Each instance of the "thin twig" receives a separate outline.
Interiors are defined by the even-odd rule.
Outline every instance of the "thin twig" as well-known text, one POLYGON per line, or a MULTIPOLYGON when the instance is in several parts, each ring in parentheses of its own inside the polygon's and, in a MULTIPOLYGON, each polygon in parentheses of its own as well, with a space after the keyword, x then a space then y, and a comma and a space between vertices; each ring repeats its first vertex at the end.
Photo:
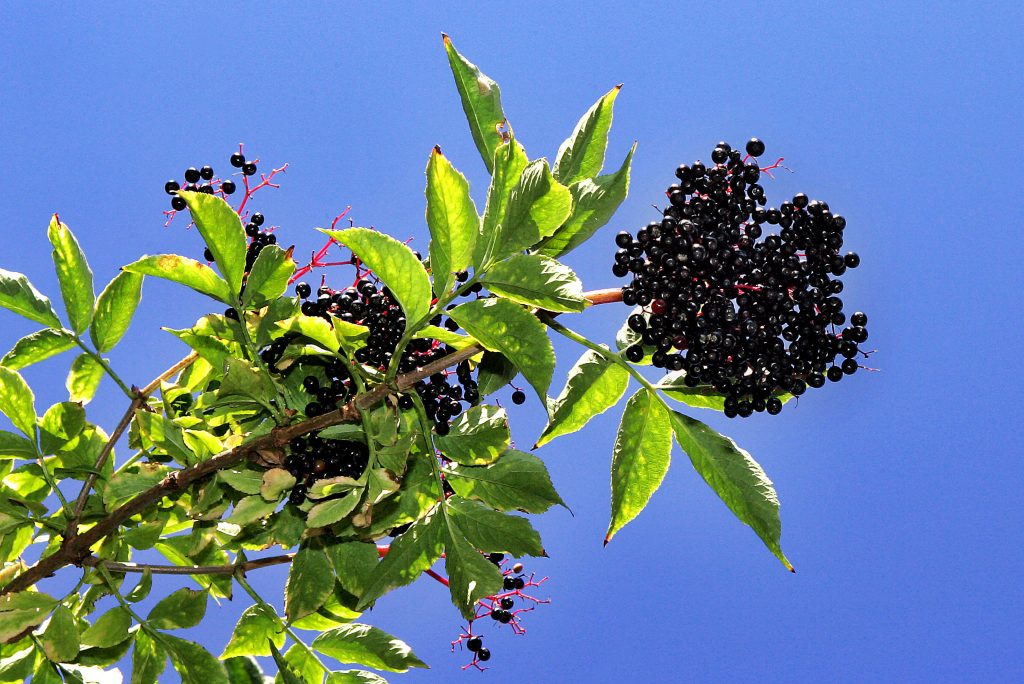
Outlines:
POLYGON ((147 571, 153 574, 184 575, 233 575, 236 571, 246 572, 257 569, 290 563, 294 559, 295 553, 290 553, 252 560, 241 563, 209 566, 182 566, 116 562, 102 559, 92 556, 83 559, 81 564, 88 566, 102 566, 109 571, 113 572, 134 573, 143 573, 147 571))
POLYGON ((93 468, 94 472, 89 474, 76 500, 72 516, 68 523, 67 530, 64 536, 66 542, 76 536, 80 518, 85 507, 90 493, 100 471, 112 451, 115 444, 129 426, 134 415, 150 395, 159 388, 162 382, 191 365, 198 357, 197 353, 193 352, 162 373, 148 385, 140 390, 133 388, 135 395, 125 413, 98 455, 93 468))

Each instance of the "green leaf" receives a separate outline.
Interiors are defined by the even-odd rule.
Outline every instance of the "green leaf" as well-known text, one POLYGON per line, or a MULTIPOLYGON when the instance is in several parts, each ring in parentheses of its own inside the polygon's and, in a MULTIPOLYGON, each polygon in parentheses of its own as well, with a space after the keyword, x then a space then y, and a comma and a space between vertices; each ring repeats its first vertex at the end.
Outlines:
POLYGON ((412 525, 390 545, 390 550, 376 568, 372 577, 367 583, 356 609, 362 610, 385 593, 401 586, 411 583, 440 557, 444 549, 444 532, 441 519, 442 515, 435 507, 434 511, 412 525))
POLYGON ((15 426, 31 439, 35 440, 36 418, 33 393, 21 375, 16 371, 0 366, 0 412, 7 416, 15 426))
POLYGON ((446 516, 445 567, 449 581, 449 588, 453 604, 458 608, 465 619, 472 620, 475 616, 475 604, 481 598, 498 593, 502 588, 502 575, 498 568, 486 558, 468 541, 452 516, 446 516))
POLYGON ((612 123, 614 103, 622 87, 620 83, 600 98, 579 120, 571 136, 563 142, 558 151, 553 173, 558 180, 567 185, 579 180, 596 176, 603 168, 609 132, 612 123))
POLYGON ((218 392, 218 397, 241 396, 250 398, 262 404, 266 404, 277 395, 277 390, 267 373, 259 370, 246 361, 236 358, 227 358, 225 374, 218 392))
POLYGON ((132 618, 126 609, 120 605, 113 608, 103 615, 92 625, 81 634, 81 642, 83 646, 106 648, 114 646, 121 643, 129 638, 129 629, 132 624, 132 618))
POLYGON ((268 517, 277 507, 278 503, 275 501, 268 502, 261 495, 251 495, 243 498, 235 505, 231 515, 223 521, 243 526, 255 521, 268 517))
POLYGON ((292 489, 296 483, 296 477, 283 468, 278 468, 274 467, 264 471, 262 478, 259 492, 264 499, 275 502, 280 500, 283 493, 292 489))
POLYGON ((427 182, 425 192, 427 202, 426 219, 430 231, 431 239, 429 250, 431 268, 434 279, 434 292, 439 296, 448 291, 454 281, 453 272, 465 270, 472 265, 474 249, 480 227, 480 221, 476 207, 470 195, 468 182, 462 174, 458 172, 441 152, 440 147, 434 147, 426 168, 427 182))
POLYGON ((170 471, 168 467, 153 463, 141 463, 130 467, 115 474, 107 483, 103 491, 103 501, 107 510, 112 510, 120 503, 158 484, 170 471))
POLYGON ((78 436, 86 425, 85 411, 80 404, 71 402, 61 402, 50 407, 44 414, 40 421, 40 443, 43 453, 52 454, 63 448, 68 442, 78 436))
POLYGON ((588 349, 569 372, 566 384, 559 396, 550 403, 552 417, 534 448, 542 446, 559 436, 575 432, 583 427, 591 418, 604 412, 619 401, 628 387, 629 375, 625 368, 588 349))
POLYGON ((305 547, 300 549, 296 554, 291 565, 285 590, 285 613, 290 622, 317 610, 327 599, 334 589, 332 567, 325 551, 318 548, 305 547))
POLYGON ((597 230, 606 225, 627 195, 630 181, 631 161, 636 148, 634 143, 621 166, 616 172, 591 179, 587 178, 574 183, 570 187, 573 203, 572 211, 568 218, 555 233, 541 242, 536 252, 553 257, 560 257, 574 249, 591 237, 597 230))
POLYGON ((340 498, 323 501, 314 505, 307 513, 307 525, 311 528, 325 527, 341 520, 350 514, 355 509, 359 502, 359 496, 353 493, 349 493, 340 498))
POLYGON ((181 679, 182 684, 229 684, 224 667, 217 659, 199 644, 167 634, 161 634, 161 641, 167 644, 172 664, 181 679))
POLYGON ((384 678, 372 672, 356 670, 347 670, 343 671, 335 671, 328 674, 325 684, 388 684, 384 678))
POLYGON ((448 459, 464 465, 484 465, 494 462, 509 446, 511 437, 507 415, 504 409, 491 406, 473 406, 452 421, 450 434, 443 436, 439 435, 435 437, 435 442, 448 459))
POLYGON ((274 643, 277 648, 283 647, 286 639, 286 633, 279 628, 277 619, 264 606, 257 604, 246 609, 239 619, 223 652, 220 656, 221 660, 237 656, 269 656, 271 652, 269 643, 274 643))
POLYGON ((240 290, 246 268, 247 242, 243 226, 237 213, 225 200, 217 196, 194 192, 183 191, 178 193, 187 203, 196 227, 213 255, 218 268, 226 281, 231 294, 231 302, 235 302, 235 295, 240 290))
MULTIPOLYGON (((131 603, 136 603, 147 598, 152 588, 152 571, 147 567, 142 574, 137 584, 125 595, 125 599, 131 603)), ((163 524, 160 522, 160 530, 163 530, 163 524)))
POLYGON ((260 493, 264 471, 251 468, 245 468, 240 466, 219 471, 217 477, 234 489, 245 494, 256 494, 260 493))
POLYGON ((259 307, 283 295, 287 288, 289 279, 295 271, 295 263, 292 257, 292 248, 285 250, 276 245, 266 245, 260 252, 253 265, 246 280, 246 285, 242 297, 242 306, 248 308, 259 307))
POLYGON ((67 226, 54 215, 51 220, 48 230, 48 237, 53 247, 52 257, 72 330, 77 334, 82 334, 89 326, 93 319, 95 297, 92 272, 78 242, 67 226))
POLYGON ((516 557, 528 556, 546 556, 539 535, 527 519, 497 511, 477 501, 472 501, 456 495, 448 499, 449 515, 453 516, 459 528, 474 547, 484 552, 501 552, 510 554, 516 557))
POLYGON ((147 620, 152 627, 166 630, 192 627, 198 625, 202 620, 206 612, 208 595, 207 591, 182 588, 172 593, 157 603, 147 616, 147 620))
POLYGON ((139 302, 142 298, 142 275, 123 269, 103 290, 96 301, 96 314, 93 318, 89 335, 98 352, 109 351, 115 347, 127 331, 139 302))
POLYGON ((34 443, 30 440, 20 435, 5 431, 0 430, 0 460, 5 460, 13 458, 34 459, 38 456, 34 443))
POLYGON ((135 262, 123 267, 123 270, 136 274, 154 276, 184 285, 200 293, 227 304, 234 305, 234 295, 227 282, 211 268, 200 262, 183 256, 168 254, 144 256, 135 262))
POLYGON ((230 684, 264 684, 264 677, 261 669, 257 661, 252 657, 247 657, 237 656, 223 660, 230 684))
POLYGON ((772 552, 790 572, 795 570, 781 550, 781 523, 779 517, 779 501, 773 485, 761 466, 746 451, 739 448, 734 441, 718 433, 703 423, 673 410, 671 414, 672 427, 677 441, 697 471, 739 519, 753 529, 772 552))
POLYGON ((6 657, 0 659, 0 681, 5 682, 21 682, 31 674, 34 665, 36 661, 36 650, 33 644, 29 647, 13 653, 6 657))
POLYGON ((66 387, 69 393, 69 401, 87 403, 95 396, 104 374, 104 370, 101 364, 91 355, 84 353, 77 357, 73 362, 66 380, 66 387))
MULTIPOLYGON (((725 396, 715 390, 712 386, 702 385, 692 388, 685 385, 686 371, 674 371, 663 377, 655 386, 667 396, 693 407, 724 411, 725 396)), ((793 398, 792 394, 784 392, 773 394, 784 404, 793 398)))
POLYGON ((161 645, 144 630, 140 630, 136 635, 132 659, 132 665, 131 684, 154 684, 166 667, 167 653, 161 645))
POLYGON ((49 299, 40 293, 29 281, 25 275, 0 268, 0 305, 18 314, 45 326, 53 328, 60 328, 61 324, 54 311, 49 299))
POLYGON ((322 681, 325 671, 314 657, 304 647, 294 643, 283 657, 275 645, 270 644, 271 651, 279 670, 278 674, 274 680, 275 684, 317 684, 322 681))
POLYGON ((55 665, 44 658, 39 660, 31 679, 32 684, 63 684, 62 678, 55 665))
POLYGON ((78 629, 74 615, 67 607, 60 605, 53 613, 47 625, 39 637, 40 642, 48 659, 53 662, 71 662, 77 655, 80 648, 80 642, 78 629))
POLYGON ((668 411, 657 394, 646 389, 641 389, 628 401, 622 417, 613 450, 611 485, 611 520, 605 539, 605 545, 611 540, 614 534, 640 513, 661 483, 669 467, 671 451, 671 425, 668 411))
POLYGON ((373 626, 361 624, 348 624, 332 629, 318 636, 311 645, 315 650, 344 663, 355 663, 381 670, 403 673, 414 667, 427 668, 426 664, 417 657, 406 643, 373 626))
POLYGON ((386 235, 367 228, 351 228, 344 230, 326 230, 322 231, 353 251, 393 293, 401 306, 410 325, 422 319, 429 311, 431 299, 431 286, 426 270, 408 246, 386 235))
POLYGON ((443 34, 444 43, 449 62, 468 122, 472 136, 487 168, 491 171, 495 150, 504 140, 503 129, 508 126, 502 108, 498 84, 480 71, 476 65, 470 62, 456 50, 449 37, 443 34))
POLYGON ((572 198, 569 189, 557 182, 551 174, 546 160, 541 159, 530 163, 525 169, 510 194, 503 223, 495 233, 490 256, 492 260, 500 260, 522 250, 531 248, 556 231, 571 214, 572 198))
POLYGON ((515 377, 518 372, 515 366, 502 354, 495 352, 485 351, 478 367, 478 390, 481 397, 485 397, 504 387, 515 377))
POLYGON ((361 597, 378 564, 378 550, 376 544, 359 542, 336 542, 326 548, 339 582, 345 590, 357 597, 361 597))
POLYGON ((580 312, 589 305, 583 294, 582 283, 570 268, 553 259, 539 255, 517 254, 489 269, 481 282, 493 293, 526 305, 556 312, 580 312))
POLYGON ((461 496, 481 501, 498 510, 520 510, 530 513, 543 513, 555 504, 566 506, 553 487, 547 469, 540 459, 530 454, 510 449, 492 465, 485 467, 452 465, 446 472, 448 480, 455 491, 461 496))
POLYGON ((524 147, 514 140, 501 144, 494 153, 494 161, 483 219, 475 248, 473 261, 478 267, 489 262, 489 257, 504 221, 508 203, 512 190, 519 181, 529 162, 524 147))
POLYGON ((140 410, 136 415, 137 424, 142 433, 155 445, 177 461, 187 466, 197 461, 197 455, 187 446, 182 429, 172 421, 160 414, 140 410))
POLYGON ((545 326, 534 316, 519 305, 500 299, 479 299, 459 306, 448 313, 458 324, 490 351, 501 352, 514 364, 533 387, 543 403, 553 374, 555 359, 553 347, 547 335, 545 326))
POLYGON ((75 344, 74 339, 64 330, 47 328, 36 332, 20 339, 10 351, 0 359, 0 364, 13 370, 18 370, 39 362, 73 348, 75 344))

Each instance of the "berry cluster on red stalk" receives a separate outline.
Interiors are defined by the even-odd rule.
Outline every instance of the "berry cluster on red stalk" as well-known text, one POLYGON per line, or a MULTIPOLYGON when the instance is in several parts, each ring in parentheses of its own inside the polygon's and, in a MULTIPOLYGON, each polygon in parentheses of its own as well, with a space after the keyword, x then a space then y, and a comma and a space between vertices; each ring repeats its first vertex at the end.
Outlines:
MULTIPOLYGON (((491 659, 491 651, 484 644, 484 635, 474 631, 474 624, 485 618, 489 618, 499 626, 508 625, 514 635, 526 635, 526 630, 522 623, 522 614, 533 611, 538 605, 550 603, 550 599, 540 599, 528 593, 530 588, 541 586, 548 578, 537 579, 535 573, 525 574, 523 564, 517 561, 509 568, 503 567, 506 562, 503 553, 488 554, 489 560, 502 568, 503 580, 503 592, 478 600, 475 616, 468 625, 451 644, 453 653, 457 647, 465 647, 472 655, 472 660, 461 668, 465 670, 472 667, 482 671, 486 669, 480 664, 491 659)), ((439 576, 435 578, 447 583, 444 579, 439 576)))
POLYGON ((867 340, 867 315, 858 311, 847 318, 839 294, 844 290, 840 276, 861 263, 857 253, 840 254, 847 220, 831 211, 827 203, 799 194, 775 208, 768 205, 760 175, 780 166, 782 160, 762 169, 756 160, 766 149, 756 137, 746 144, 746 155, 722 141, 711 151, 712 166, 699 161, 676 168, 677 183, 666 190, 670 203, 660 219, 635 233, 619 232, 613 272, 618 278, 632 274, 632 281, 622 289, 622 302, 642 308, 627 319, 635 341, 624 351, 628 360, 638 363, 653 349, 651 363, 656 367, 685 372, 685 384, 692 388, 706 386, 725 396, 724 411, 728 417, 746 417, 756 412, 780 413, 783 393, 797 396, 858 371, 857 356, 868 356, 859 345, 867 340), (778 234, 765 235, 763 226, 779 226, 778 234))

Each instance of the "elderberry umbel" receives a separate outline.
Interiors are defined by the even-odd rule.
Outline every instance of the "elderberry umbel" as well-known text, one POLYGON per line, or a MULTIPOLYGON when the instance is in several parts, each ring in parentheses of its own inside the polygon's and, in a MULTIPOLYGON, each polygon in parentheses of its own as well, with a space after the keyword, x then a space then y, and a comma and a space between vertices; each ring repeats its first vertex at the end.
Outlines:
POLYGON ((495 595, 486 597, 478 601, 474 617, 466 628, 452 644, 453 653, 457 646, 464 646, 472 655, 472 660, 461 669, 473 667, 482 670, 481 663, 490 659, 492 653, 485 645, 485 635, 474 631, 477 622, 487 618, 496 626, 509 625, 514 635, 524 635, 526 630, 522 623, 523 614, 533 611, 538 605, 549 603, 548 599, 538 599, 530 593, 531 589, 542 585, 548 578, 537 579, 534 574, 526 575, 522 562, 516 562, 510 567, 505 567, 504 553, 490 553, 486 557, 503 571, 503 591, 495 595))
MULTIPOLYGON (((183 211, 187 206, 183 198, 177 195, 178 191, 183 190, 208 194, 215 194, 219 193, 225 196, 233 194, 237 188, 236 183, 230 179, 217 179, 213 168, 209 165, 205 165, 200 168, 190 167, 183 172, 184 184, 172 179, 166 182, 164 188, 165 193, 172 196, 171 201, 171 206, 174 211, 183 211)), ((251 164, 251 174, 243 169, 243 173, 250 176, 256 172, 256 164, 251 164)), ((245 162, 241 154, 232 155, 231 162, 235 166, 235 157, 239 157, 245 162)))
POLYGON ((711 165, 699 161, 676 168, 678 182, 666 190, 670 204, 660 218, 633 234, 621 231, 615 238, 618 248, 612 270, 617 277, 632 277, 621 293, 624 304, 642 307, 626 321, 636 341, 624 351, 629 361, 640 361, 652 349, 651 363, 656 367, 685 372, 684 383, 690 387, 709 386, 725 397, 725 415, 747 417, 757 410, 777 414, 782 409, 781 393, 797 395, 857 372, 861 344, 867 340, 867 316, 859 311, 848 318, 844 311, 842 276, 861 262, 854 252, 842 253, 846 220, 832 211, 827 203, 799 194, 775 207, 769 207, 761 180, 775 165, 762 169, 755 158, 764 153, 764 143, 754 138, 746 144, 746 154, 721 141, 711 153, 711 165))

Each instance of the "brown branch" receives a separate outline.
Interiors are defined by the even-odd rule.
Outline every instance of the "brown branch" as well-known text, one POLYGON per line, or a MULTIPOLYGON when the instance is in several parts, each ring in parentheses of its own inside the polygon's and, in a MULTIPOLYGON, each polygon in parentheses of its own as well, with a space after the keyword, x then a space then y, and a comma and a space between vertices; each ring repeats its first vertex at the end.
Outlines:
POLYGON ((115 562, 90 556, 82 560, 81 564, 88 566, 101 566, 112 572, 135 573, 142 573, 148 571, 154 574, 183 575, 232 575, 238 571, 245 573, 252 570, 290 563, 294 559, 295 553, 290 553, 252 560, 241 563, 210 566, 181 566, 115 562))
POLYGON ((129 426, 134 415, 144 403, 148 396, 158 389, 163 381, 191 365, 198 357, 197 353, 193 352, 162 373, 143 389, 132 388, 135 393, 133 400, 98 455, 94 465, 94 472, 90 473, 82 487, 75 503, 72 516, 68 523, 63 543, 65 544, 76 536, 79 521, 99 472, 104 465, 114 446, 129 426))
MULTIPOLYGON (((0 595, 25 590, 68 564, 82 565, 90 556, 90 548, 109 535, 115 533, 124 522, 164 498, 181 492, 193 484, 221 470, 237 464, 267 449, 279 449, 301 435, 335 425, 360 420, 360 411, 373 408, 395 390, 381 383, 370 391, 358 396, 337 410, 292 425, 277 427, 267 434, 190 467, 169 473, 163 480, 113 511, 89 530, 65 541, 57 551, 45 557, 0 589, 0 595)), ((470 358, 484 350, 480 345, 472 345, 397 378, 394 389, 399 391, 407 390, 420 380, 470 358)), ((602 290, 584 294, 594 305, 621 301, 621 292, 617 290, 602 290)))

